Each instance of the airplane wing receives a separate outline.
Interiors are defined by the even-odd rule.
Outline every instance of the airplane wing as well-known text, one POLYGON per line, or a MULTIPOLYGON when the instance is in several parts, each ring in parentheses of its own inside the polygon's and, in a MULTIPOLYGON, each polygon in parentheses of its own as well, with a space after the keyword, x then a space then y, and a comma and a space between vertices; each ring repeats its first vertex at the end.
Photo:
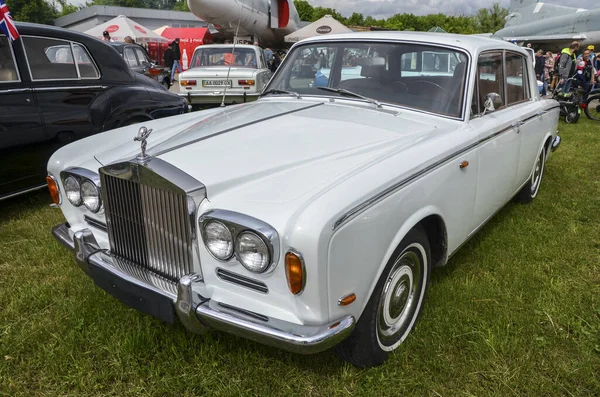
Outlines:
POLYGON ((507 41, 528 42, 536 43, 543 42, 570 41, 583 41, 587 39, 587 35, 580 33, 571 33, 567 34, 544 35, 526 36, 504 37, 502 38, 507 41))

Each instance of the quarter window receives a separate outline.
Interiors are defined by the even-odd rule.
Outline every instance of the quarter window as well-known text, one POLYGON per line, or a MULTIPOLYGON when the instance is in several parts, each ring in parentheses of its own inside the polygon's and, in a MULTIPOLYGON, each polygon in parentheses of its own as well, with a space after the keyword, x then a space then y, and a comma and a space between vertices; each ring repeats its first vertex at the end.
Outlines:
POLYGON ((15 62, 9 41, 8 41, 7 37, 2 35, 0 38, 0 83, 5 82, 14 82, 19 81, 19 77, 17 71, 15 62))
POLYGON ((136 48, 135 51, 139 60, 142 65, 146 65, 150 64, 150 61, 144 52, 141 48, 136 48))
POLYGON ((508 105, 521 102, 530 98, 528 90, 525 62, 526 58, 519 54, 511 53, 507 53, 505 59, 506 59, 507 89, 506 97, 508 105))
POLYGON ((129 65, 131 67, 138 66, 138 62, 135 54, 132 48, 128 47, 124 49, 124 57, 126 61, 129 65))
POLYGON ((95 79, 100 77, 99 73, 94 64, 89 54, 86 49, 83 45, 74 43, 73 45, 75 56, 75 60, 80 72, 80 76, 82 79, 89 78, 95 79))

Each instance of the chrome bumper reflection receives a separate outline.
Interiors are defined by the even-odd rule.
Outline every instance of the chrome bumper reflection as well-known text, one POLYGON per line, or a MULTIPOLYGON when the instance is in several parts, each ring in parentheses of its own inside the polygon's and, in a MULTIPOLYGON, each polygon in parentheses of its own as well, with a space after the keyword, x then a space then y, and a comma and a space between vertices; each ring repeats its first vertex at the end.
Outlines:
POLYGON ((90 276, 90 267, 95 266, 110 272, 117 277, 155 294, 170 298, 173 303, 176 314, 187 329, 193 332, 202 333, 210 326, 249 339, 295 353, 308 354, 317 353, 328 349, 339 343, 349 335, 355 326, 355 319, 350 315, 329 324, 318 326, 304 326, 275 319, 208 299, 195 292, 193 287, 203 282, 199 274, 184 275, 173 289, 168 289, 149 276, 141 277, 139 271, 133 272, 122 266, 105 250, 100 249, 91 231, 87 229, 77 232, 71 237, 66 223, 55 227, 52 232, 55 238, 64 246, 74 251, 77 262, 84 272, 90 276))

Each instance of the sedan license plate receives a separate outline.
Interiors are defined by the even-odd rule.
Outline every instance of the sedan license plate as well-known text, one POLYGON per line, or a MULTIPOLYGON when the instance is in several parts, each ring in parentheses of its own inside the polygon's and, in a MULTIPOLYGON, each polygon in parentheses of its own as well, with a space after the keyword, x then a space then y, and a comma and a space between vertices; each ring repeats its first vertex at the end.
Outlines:
POLYGON ((232 85, 232 80, 202 80, 202 86, 205 87, 218 87, 227 86, 231 87, 232 85))

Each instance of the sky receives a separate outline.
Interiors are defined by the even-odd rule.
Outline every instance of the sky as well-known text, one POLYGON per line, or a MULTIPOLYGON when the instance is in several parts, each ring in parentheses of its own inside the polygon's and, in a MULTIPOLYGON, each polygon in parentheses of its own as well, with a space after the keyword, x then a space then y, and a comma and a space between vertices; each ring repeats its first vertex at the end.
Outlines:
MULTIPOLYGON (((435 13, 443 13, 449 15, 470 15, 475 13, 479 8, 491 8, 496 1, 503 7, 509 8, 510 0, 307 0, 313 6, 318 6, 334 8, 344 16, 349 16, 354 12, 362 13, 365 17, 370 15, 378 19, 387 18, 395 14, 410 13, 417 15, 425 15, 435 13)), ((598 7, 597 0, 549 0, 544 3, 592 9, 598 7)), ((79 5, 85 3, 85 0, 68 0, 70 3, 79 5)))

